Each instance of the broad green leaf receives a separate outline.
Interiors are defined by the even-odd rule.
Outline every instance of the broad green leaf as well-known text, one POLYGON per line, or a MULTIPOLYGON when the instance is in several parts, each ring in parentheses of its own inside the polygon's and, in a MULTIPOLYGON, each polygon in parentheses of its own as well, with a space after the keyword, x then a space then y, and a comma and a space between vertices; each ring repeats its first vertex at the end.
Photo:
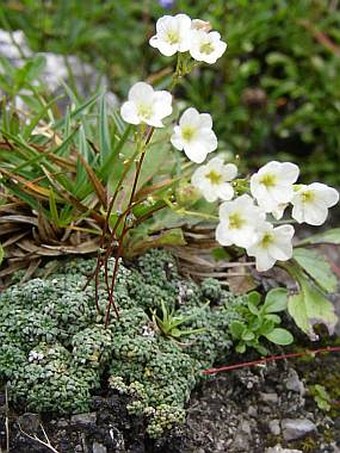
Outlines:
POLYGON ((313 326, 319 323, 325 324, 331 336, 332 335, 337 321, 337 317, 335 313, 333 304, 324 296, 322 292, 315 287, 312 283, 302 276, 300 274, 299 278, 299 282, 301 286, 301 290, 298 294, 293 295, 288 298, 288 310, 298 327, 309 336, 312 340, 316 340, 318 338, 314 331, 313 326))
POLYGON ((295 248, 293 256, 295 260, 303 269, 306 273, 310 275, 321 288, 327 292, 335 292, 337 285, 337 278, 333 273, 331 269, 329 264, 323 256, 313 250, 302 248, 295 248))
POLYGON ((315 244, 326 243, 336 244, 339 245, 340 243, 340 228, 335 228, 325 231, 325 232, 313 235, 299 242, 298 246, 303 245, 315 244))
POLYGON ((286 309, 287 307, 287 301, 288 293, 287 289, 283 288, 274 288, 267 293, 265 300, 265 302, 262 308, 265 313, 274 313, 282 311, 286 309))
POLYGON ((281 345, 287 345, 291 344, 294 340, 293 336, 292 335, 288 330, 281 328, 276 328, 264 336, 270 341, 276 344, 281 345))

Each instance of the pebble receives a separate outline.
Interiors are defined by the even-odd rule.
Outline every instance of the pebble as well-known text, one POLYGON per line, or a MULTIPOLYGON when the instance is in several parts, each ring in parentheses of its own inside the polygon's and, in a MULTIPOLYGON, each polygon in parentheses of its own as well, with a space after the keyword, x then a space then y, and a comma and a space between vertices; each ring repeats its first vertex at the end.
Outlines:
POLYGON ((95 425, 97 420, 97 415, 94 411, 94 413, 86 413, 73 415, 71 418, 71 424, 74 425, 81 425, 88 426, 95 425))
POLYGON ((280 423, 278 419, 272 419, 268 424, 270 430, 272 434, 277 436, 281 434, 281 432, 280 423))
POLYGON ((94 441, 92 448, 93 453, 107 453, 107 447, 102 444, 95 442, 94 441))
POLYGON ((277 446, 267 448, 265 449, 265 453, 304 453, 300 450, 295 449, 291 449, 281 448, 283 447, 279 444, 275 445, 277 446))
POLYGON ((287 389, 295 392, 300 394, 302 396, 304 395, 306 391, 303 383, 299 378, 298 374, 294 369, 290 368, 288 377, 285 382, 286 387, 287 389))
POLYGON ((281 425, 283 437, 286 441, 295 440, 303 437, 309 433, 316 431, 316 425, 308 419, 284 419, 281 421, 281 425))
POLYGON ((274 393, 265 393, 261 392, 260 394, 260 398, 263 402, 271 404, 277 404, 278 402, 279 397, 278 397, 277 393, 273 392, 274 393))

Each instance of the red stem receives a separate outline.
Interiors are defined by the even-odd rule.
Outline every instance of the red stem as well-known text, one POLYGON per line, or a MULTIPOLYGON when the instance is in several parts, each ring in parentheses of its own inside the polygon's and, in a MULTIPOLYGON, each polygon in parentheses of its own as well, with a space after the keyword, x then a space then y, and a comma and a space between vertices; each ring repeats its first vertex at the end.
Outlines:
POLYGON ((205 370, 202 373, 205 375, 217 374, 217 373, 225 371, 230 371, 236 369, 264 364, 271 361, 275 361, 304 356, 309 354, 314 355, 321 353, 334 352, 340 352, 340 346, 336 346, 332 347, 328 346, 328 347, 311 350, 307 350, 303 352, 282 354, 282 355, 271 356, 264 358, 252 361, 244 362, 217 368, 213 368, 205 370))

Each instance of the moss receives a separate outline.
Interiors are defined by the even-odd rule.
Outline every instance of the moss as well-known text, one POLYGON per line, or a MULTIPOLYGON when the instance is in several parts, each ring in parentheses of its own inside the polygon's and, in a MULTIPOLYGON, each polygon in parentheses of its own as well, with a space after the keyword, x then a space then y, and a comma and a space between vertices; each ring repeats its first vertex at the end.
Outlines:
MULTIPOLYGON (((94 260, 79 259, 60 263, 52 274, 45 278, 36 278, 24 284, 15 284, 0 295, 0 310, 4 314, 0 321, 0 381, 9 383, 11 401, 22 404, 32 411, 68 413, 83 412, 90 408, 92 392, 98 388, 100 381, 108 374, 112 390, 130 395, 129 410, 147 417, 149 434, 154 437, 184 418, 185 412, 184 408, 192 390, 201 377, 202 368, 211 366, 218 357, 224 357, 231 345, 228 329, 229 323, 236 315, 236 306, 243 303, 243 298, 235 298, 220 288, 218 283, 210 279, 200 286, 179 276, 174 258, 161 250, 155 250, 139 258, 135 268, 128 269, 121 264, 114 294, 120 311, 119 321, 113 317, 108 329, 103 328, 103 319, 107 302, 103 274, 100 275, 99 300, 101 312, 96 313, 93 282, 84 287, 95 264, 94 260), (153 313, 161 309, 162 304, 171 315, 183 317, 184 321, 179 330, 176 339, 165 336, 154 322, 153 313), (194 329, 201 329, 194 334, 189 331, 194 329), (182 336, 185 331, 191 333, 182 336)), ((113 259, 109 264, 109 274, 112 274, 113 259)))

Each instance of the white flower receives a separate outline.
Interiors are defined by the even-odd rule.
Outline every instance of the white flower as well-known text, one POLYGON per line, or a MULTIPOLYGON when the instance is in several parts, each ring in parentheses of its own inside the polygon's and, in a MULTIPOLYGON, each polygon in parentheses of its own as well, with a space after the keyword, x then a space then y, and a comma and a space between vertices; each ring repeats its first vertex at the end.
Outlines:
POLYGON ((292 242, 292 238, 294 234, 294 228, 290 225, 284 225, 274 228, 272 224, 265 222, 257 232, 258 237, 256 242, 254 244, 247 248, 247 255, 256 257, 256 269, 261 272, 272 268, 277 260, 284 261, 288 260, 292 257, 293 251, 292 242))
POLYGON ((232 186, 227 182, 234 179, 237 174, 237 167, 233 164, 224 165, 223 159, 216 157, 209 161, 207 165, 203 165, 197 168, 192 177, 191 182, 193 186, 197 188, 208 202, 214 202, 219 198, 223 200, 232 200, 234 193, 232 186))
POLYGON ((227 44, 221 40, 221 35, 215 31, 207 32, 202 29, 193 28, 192 32, 191 43, 189 51, 192 58, 198 61, 202 61, 211 64, 215 63, 223 54, 227 48, 227 44))
POLYGON ((281 162, 272 161, 265 165, 256 173, 251 177, 250 184, 250 189, 252 194, 256 199, 259 205, 267 212, 271 212, 279 210, 279 215, 284 213, 280 211, 280 205, 290 202, 293 196, 293 185, 297 180, 299 173, 299 169, 297 165, 289 162, 279 163, 281 162))
POLYGON ((299 223, 305 222, 314 226, 318 226, 324 223, 328 214, 328 209, 336 204, 339 200, 339 192, 333 188, 321 183, 316 182, 309 185, 302 185, 294 195, 292 202, 293 206, 292 217, 299 223))
POLYGON ((157 20, 156 26, 156 34, 149 40, 149 44, 153 47, 158 49, 164 56, 171 56, 178 52, 184 52, 189 50, 191 39, 191 18, 184 14, 179 14, 175 16, 166 15, 157 20))
POLYGON ((223 245, 226 246, 234 244, 238 246, 247 248, 255 242, 257 238, 256 233, 257 229, 261 226, 265 219, 265 214, 260 207, 255 206, 253 199, 249 195, 245 194, 232 201, 227 201, 221 204, 219 210, 219 214, 220 222, 216 230, 216 240, 223 245))
POLYGON ((173 135, 171 137, 171 142, 176 149, 183 150, 189 159, 196 163, 202 163, 206 158, 207 154, 216 150, 218 144, 216 136, 212 129, 212 119, 210 114, 206 113, 201 114, 194 108, 188 108, 182 115, 179 121, 179 125, 175 126, 173 135))
POLYGON ((159 91, 155 91, 152 86, 144 82, 138 82, 132 86, 128 94, 128 101, 123 104, 120 112, 123 119, 128 123, 136 125, 144 123, 154 127, 163 127, 162 119, 168 116, 172 113, 172 95, 168 92, 164 90, 159 91))

